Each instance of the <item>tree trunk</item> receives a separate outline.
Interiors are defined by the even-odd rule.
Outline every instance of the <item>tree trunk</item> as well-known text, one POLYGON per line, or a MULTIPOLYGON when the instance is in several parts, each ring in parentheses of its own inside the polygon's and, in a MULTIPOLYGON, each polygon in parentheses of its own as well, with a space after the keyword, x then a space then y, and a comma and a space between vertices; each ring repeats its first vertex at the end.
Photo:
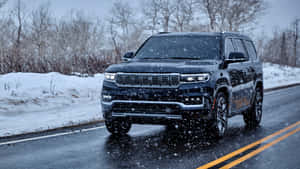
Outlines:
POLYGON ((299 30, 299 23, 300 19, 299 19, 295 21, 295 31, 294 46, 294 55, 293 62, 293 66, 297 66, 297 47, 298 43, 297 45, 299 36, 298 34, 299 30))

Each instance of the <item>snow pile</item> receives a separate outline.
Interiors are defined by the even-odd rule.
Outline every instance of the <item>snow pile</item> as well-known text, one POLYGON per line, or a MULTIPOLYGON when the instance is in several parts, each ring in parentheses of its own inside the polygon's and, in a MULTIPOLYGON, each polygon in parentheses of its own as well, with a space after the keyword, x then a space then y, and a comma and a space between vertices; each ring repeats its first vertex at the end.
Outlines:
MULTIPOLYGON (((97 74, 93 77, 88 77, 68 76, 57 73, 37 74, 39 73, 11 73, 4 75, 0 75, 0 137, 45 130, 71 125, 75 125, 97 120, 101 120, 102 116, 100 104, 100 97, 103 78, 103 74, 97 74)), ((300 68, 294 68, 267 63, 264 63, 264 87, 269 88, 296 83, 300 83, 300 68)))
POLYGON ((300 83, 300 68, 296 68, 274 64, 268 63, 264 63, 263 69, 264 73, 264 88, 270 88, 297 83, 300 83))
POLYGON ((10 73, 5 75, 0 75, 0 86, 1 98, 30 98, 58 96, 75 97, 93 97, 97 94, 94 92, 98 92, 98 96, 101 89, 101 84, 103 80, 103 74, 97 74, 93 77, 89 77, 83 78, 76 76, 68 76, 57 73, 37 74, 39 73, 10 73))
POLYGON ((79 124, 102 119, 101 107, 99 105, 99 101, 103 79, 103 74, 97 74, 93 77, 86 77, 68 76, 57 73, 37 74, 39 73, 11 73, 4 75, 0 75, 0 137, 30 132, 41 131, 66 126, 79 124))
MULTIPOLYGON (((32 105, 34 109, 54 107, 64 106, 78 102, 82 102, 82 100, 95 100, 99 98, 101 90, 103 78, 103 74, 98 74, 93 77, 89 77, 83 78, 75 76, 68 76, 57 73, 37 74, 39 73, 11 73, 0 76, 0 114, 3 110, 7 111, 11 111, 15 112, 15 109, 23 105, 32 105)), ((22 109, 19 111, 23 111, 22 109)))

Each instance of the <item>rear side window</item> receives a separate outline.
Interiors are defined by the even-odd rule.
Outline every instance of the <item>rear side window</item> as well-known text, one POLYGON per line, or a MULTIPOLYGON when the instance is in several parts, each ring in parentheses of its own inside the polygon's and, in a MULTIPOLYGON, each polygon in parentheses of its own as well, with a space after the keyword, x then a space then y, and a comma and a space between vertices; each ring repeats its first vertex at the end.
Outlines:
POLYGON ((251 59, 252 60, 256 60, 257 58, 256 50, 255 49, 253 43, 249 41, 245 41, 245 45, 247 49, 247 51, 251 59))
POLYGON ((228 38, 228 39, 225 40, 225 57, 228 58, 230 53, 235 51, 232 43, 232 40, 228 38))
POLYGON ((237 52, 245 53, 244 54, 247 59, 249 58, 246 51, 242 42, 242 40, 238 39, 233 39, 233 42, 236 48, 237 52))

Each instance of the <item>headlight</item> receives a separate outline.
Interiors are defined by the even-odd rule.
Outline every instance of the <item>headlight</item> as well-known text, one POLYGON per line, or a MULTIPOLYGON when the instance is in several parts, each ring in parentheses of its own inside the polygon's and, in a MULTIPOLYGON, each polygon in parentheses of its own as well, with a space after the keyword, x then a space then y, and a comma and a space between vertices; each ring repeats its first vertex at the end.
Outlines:
POLYGON ((116 77, 116 73, 106 73, 104 74, 105 80, 111 81, 114 81, 116 77))
POLYGON ((181 82, 189 83, 198 82, 205 82, 209 80, 210 76, 208 73, 204 73, 200 74, 182 74, 181 77, 181 82))

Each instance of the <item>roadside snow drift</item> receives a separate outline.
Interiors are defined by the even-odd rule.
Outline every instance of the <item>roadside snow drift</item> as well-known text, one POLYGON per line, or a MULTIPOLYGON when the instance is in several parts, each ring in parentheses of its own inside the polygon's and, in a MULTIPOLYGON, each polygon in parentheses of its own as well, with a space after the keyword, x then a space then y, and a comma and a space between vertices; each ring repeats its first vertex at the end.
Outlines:
POLYGON ((10 73, 5 75, 0 75, 0 137, 39 131, 67 126, 80 124, 102 119, 101 108, 99 104, 99 100, 103 79, 103 74, 97 74, 93 77, 86 77, 68 76, 57 73, 37 74, 39 73, 10 73))
POLYGON ((300 68, 296 68, 274 64, 268 63, 264 63, 264 70, 263 68, 264 74, 264 88, 270 88, 297 83, 300 83, 300 68))
MULTIPOLYGON (((8 136, 38 131, 42 131, 61 127, 81 124, 102 119, 101 107, 100 107, 99 101, 103 79, 103 74, 97 74, 93 77, 88 77, 68 76, 57 73, 37 74, 39 73, 8 73, 10 74, 0 75, 0 137, 8 136)), ((264 65, 264 87, 269 88, 296 83, 300 83, 300 69, 266 63, 264 65)))

